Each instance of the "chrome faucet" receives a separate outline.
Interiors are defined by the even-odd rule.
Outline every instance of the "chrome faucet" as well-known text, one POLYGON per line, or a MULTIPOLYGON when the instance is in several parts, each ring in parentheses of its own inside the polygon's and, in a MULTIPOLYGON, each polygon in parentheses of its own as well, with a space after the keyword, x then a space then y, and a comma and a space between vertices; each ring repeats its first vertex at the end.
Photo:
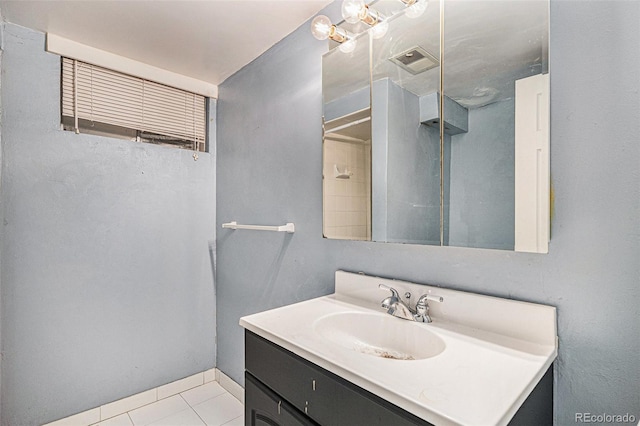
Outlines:
POLYGON ((387 309, 387 313, 396 317, 412 321, 415 321, 414 315, 415 313, 412 309, 401 300, 399 294, 394 288, 387 286, 383 284, 379 284, 379 288, 383 290, 387 290, 391 292, 391 296, 388 297, 381 301, 381 306, 385 309, 387 309))
MULTIPOLYGON (((410 308, 406 303, 401 300, 397 290, 389 286, 383 284, 379 284, 379 288, 382 290, 390 291, 392 295, 382 300, 381 305, 384 309, 387 309, 387 313, 396 317, 407 320, 419 322, 431 323, 432 320, 428 313, 429 309, 428 300, 440 302, 444 300, 442 297, 425 294, 418 299, 415 310, 410 308)), ((410 292, 405 295, 410 298, 410 292)))
POLYGON ((418 300, 416 304, 416 310, 415 321, 422 322, 431 323, 432 320, 428 313, 429 311, 429 306, 427 300, 442 302, 445 300, 439 296, 435 296, 428 294, 423 294, 418 300))

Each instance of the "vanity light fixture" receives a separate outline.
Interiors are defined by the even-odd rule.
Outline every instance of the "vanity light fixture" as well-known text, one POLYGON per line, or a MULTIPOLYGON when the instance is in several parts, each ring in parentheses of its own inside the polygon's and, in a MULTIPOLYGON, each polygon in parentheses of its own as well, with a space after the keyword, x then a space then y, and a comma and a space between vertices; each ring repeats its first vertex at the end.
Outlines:
POLYGON ((360 20, 370 26, 374 26, 383 20, 384 16, 374 9, 369 7, 363 0, 344 0, 342 4, 342 15, 346 22, 353 24, 358 23, 360 20))
POLYGON ((407 7, 405 14, 409 18, 417 18, 421 16, 425 12, 428 5, 428 0, 401 0, 407 7))
POLYGON ((349 32, 332 24, 329 18, 324 15, 318 15, 311 21, 311 30, 312 34, 316 39, 321 40, 331 39, 332 40, 341 43, 351 40, 353 37, 349 32))
POLYGON ((356 41, 353 34, 331 23, 330 19, 326 16, 322 15, 318 15, 311 21, 311 30, 312 34, 316 39, 321 40, 330 39, 342 44, 338 48, 344 53, 349 53, 354 51, 356 46, 356 41))
POLYGON ((354 51, 356 47, 356 39, 350 39, 345 42, 341 44, 338 48, 341 52, 346 53, 350 53, 354 51))
MULTIPOLYGON (((389 26, 385 16, 365 3, 365 0, 344 0, 341 7, 342 15, 344 19, 347 23, 354 24, 362 22, 372 27, 371 34, 374 39, 381 39, 387 32, 389 26)), ((356 41, 354 35, 344 29, 332 24, 330 19, 326 16, 322 15, 318 15, 311 21, 311 31, 314 37, 319 40, 324 40, 329 39, 341 43, 340 50, 345 53, 353 52, 356 45, 356 41)), ((407 7, 406 14, 409 18, 416 18, 422 15, 425 11, 428 4, 428 0, 399 0, 407 7)))
POLYGON ((382 38, 386 33, 388 29, 388 24, 385 20, 385 18, 381 13, 365 4, 364 0, 344 0, 342 4, 342 15, 345 21, 352 24, 363 22, 372 27, 372 36, 376 39, 382 38))

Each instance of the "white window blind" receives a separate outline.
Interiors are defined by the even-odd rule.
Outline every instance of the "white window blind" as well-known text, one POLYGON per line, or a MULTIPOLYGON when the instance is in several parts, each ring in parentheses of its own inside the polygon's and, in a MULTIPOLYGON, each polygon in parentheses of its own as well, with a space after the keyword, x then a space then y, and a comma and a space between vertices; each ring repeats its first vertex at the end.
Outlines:
POLYGON ((72 59, 62 57, 62 116, 73 119, 77 130, 79 120, 86 120, 91 123, 101 123, 178 140, 186 142, 182 146, 204 151, 206 138, 206 102, 203 96, 124 74, 72 59))

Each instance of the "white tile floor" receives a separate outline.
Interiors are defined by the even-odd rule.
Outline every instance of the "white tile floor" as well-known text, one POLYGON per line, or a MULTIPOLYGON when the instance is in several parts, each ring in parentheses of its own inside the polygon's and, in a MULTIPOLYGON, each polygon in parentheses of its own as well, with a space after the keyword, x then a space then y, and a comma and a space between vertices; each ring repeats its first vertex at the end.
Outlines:
POLYGON ((244 426, 244 405, 229 393, 216 382, 212 381, 183 392, 149 404, 95 424, 95 426, 203 426, 244 426))

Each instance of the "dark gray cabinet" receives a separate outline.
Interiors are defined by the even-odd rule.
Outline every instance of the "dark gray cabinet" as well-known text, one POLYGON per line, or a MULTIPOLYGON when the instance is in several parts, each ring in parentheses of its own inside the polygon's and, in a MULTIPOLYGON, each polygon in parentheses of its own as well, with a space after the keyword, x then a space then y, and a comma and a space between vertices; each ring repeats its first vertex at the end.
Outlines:
POLYGON ((302 414, 250 374, 245 374, 245 424, 253 426, 317 426, 317 424, 302 414))
MULTIPOLYGON (((357 426, 401 426, 418 425, 427 426, 431 424, 385 400, 263 338, 247 330, 245 336, 245 425, 291 426, 308 425, 336 426, 340 425, 357 426)), ((509 425, 531 425, 542 426, 552 424, 552 368, 547 373, 513 419, 509 425)))
MULTIPOLYGON (((284 419, 285 415, 276 416, 272 423, 265 424, 282 426, 306 424, 364 426, 405 426, 414 425, 430 426, 427 422, 375 395, 308 361, 248 331, 245 335, 245 381, 254 385, 257 380, 266 387, 276 399, 288 404, 306 417, 311 423, 298 423, 284 419)), ((260 403, 259 398, 245 390, 245 421, 247 425, 261 424, 252 422, 254 405, 260 403)))

